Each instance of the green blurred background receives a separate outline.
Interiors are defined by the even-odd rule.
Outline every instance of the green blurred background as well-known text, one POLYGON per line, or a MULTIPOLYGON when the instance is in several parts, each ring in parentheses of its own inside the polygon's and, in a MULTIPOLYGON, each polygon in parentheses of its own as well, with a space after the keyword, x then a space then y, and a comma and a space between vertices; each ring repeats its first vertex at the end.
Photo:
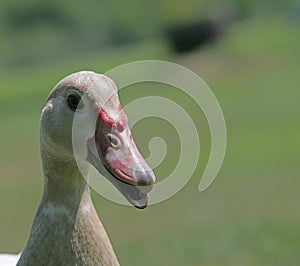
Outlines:
MULTIPOLYGON (((78 70, 85 69, 103 72, 122 64, 136 60, 155 59, 171 61, 187 67, 203 78, 213 90, 224 112, 228 131, 228 149, 223 166, 215 182, 204 192, 199 192, 197 188, 209 155, 210 141, 208 125, 198 106, 174 88, 155 84, 140 84, 123 89, 120 96, 123 106, 140 96, 159 95, 170 98, 182 106, 192 117, 199 131, 202 148, 200 161, 195 173, 188 184, 171 199, 142 211, 115 204, 92 192, 96 207, 113 243, 121 265, 231 265, 235 266, 246 265, 300 265, 300 219, 299 204, 300 92, 299 87, 300 67, 300 3, 294 0, 258 1, 243 0, 221 1, 196 0, 128 1, 68 1, 3 0, 0 4, 0 115, 1 123, 0 144, 0 251, 17 253, 24 247, 35 211, 42 192, 41 162, 39 156, 39 117, 49 91, 61 77, 78 70), (170 26, 194 21, 200 19, 216 20, 223 28, 217 42, 196 48, 192 51, 181 54, 174 53, 166 34, 170 26)), ((179 157, 178 136, 171 125, 158 119, 147 119, 136 124, 133 130, 138 145, 145 156, 149 156, 148 141, 155 136, 162 136, 168 145, 167 158, 155 171, 160 181, 175 168, 179 157)))

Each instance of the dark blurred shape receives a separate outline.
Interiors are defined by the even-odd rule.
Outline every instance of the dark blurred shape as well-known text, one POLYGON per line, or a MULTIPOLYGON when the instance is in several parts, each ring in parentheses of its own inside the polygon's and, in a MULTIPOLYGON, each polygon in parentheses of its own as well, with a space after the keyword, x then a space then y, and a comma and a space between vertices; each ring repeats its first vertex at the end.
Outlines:
POLYGON ((194 49, 212 43, 216 41, 220 35, 221 31, 220 23, 210 20, 203 20, 195 22, 178 25, 175 25, 169 28, 167 32, 167 37, 170 44, 176 53, 180 53, 193 50, 194 49))

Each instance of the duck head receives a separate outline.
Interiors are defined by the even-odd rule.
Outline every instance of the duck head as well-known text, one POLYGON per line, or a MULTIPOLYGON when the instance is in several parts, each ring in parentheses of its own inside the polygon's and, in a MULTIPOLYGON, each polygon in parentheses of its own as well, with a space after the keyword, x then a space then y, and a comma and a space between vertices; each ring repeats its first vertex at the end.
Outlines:
POLYGON ((151 189, 155 181, 155 175, 140 153, 134 141, 132 134, 128 125, 127 117, 123 110, 118 97, 116 85, 111 79, 104 75, 89 71, 82 71, 70 75, 61 80, 50 93, 45 107, 42 114, 41 121, 44 125, 41 130, 41 141, 50 151, 64 158, 76 158, 76 161, 83 165, 91 164, 115 186, 132 205, 138 208, 145 208, 148 203, 148 199, 147 194, 151 189))

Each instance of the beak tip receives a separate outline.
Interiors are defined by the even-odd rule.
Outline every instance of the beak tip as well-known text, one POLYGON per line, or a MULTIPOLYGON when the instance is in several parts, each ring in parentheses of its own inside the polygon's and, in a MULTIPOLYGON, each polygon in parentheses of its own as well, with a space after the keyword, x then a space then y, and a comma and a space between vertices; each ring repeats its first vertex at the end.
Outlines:
POLYGON ((143 197, 139 199, 134 201, 133 204, 134 207, 141 210, 147 208, 148 204, 148 198, 146 195, 144 196, 143 197))
POLYGON ((150 186, 154 184, 155 182, 155 176, 152 170, 150 172, 149 170, 145 171, 135 170, 134 172, 134 176, 138 186, 150 186))
POLYGON ((146 205, 137 205, 133 206, 136 207, 138 209, 142 210, 146 208, 147 208, 148 204, 144 204, 146 205))

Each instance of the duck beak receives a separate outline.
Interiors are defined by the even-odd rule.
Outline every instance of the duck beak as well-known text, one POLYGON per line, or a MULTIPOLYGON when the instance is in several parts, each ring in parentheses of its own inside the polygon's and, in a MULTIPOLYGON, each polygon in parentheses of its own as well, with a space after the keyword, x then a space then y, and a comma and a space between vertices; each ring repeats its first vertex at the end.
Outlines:
POLYGON ((106 123, 99 116, 97 123, 94 142, 97 150, 97 156, 88 156, 94 159, 89 161, 105 176, 110 180, 130 203, 137 208, 145 208, 148 204, 148 198, 147 194, 151 191, 152 187, 155 182, 155 175, 140 153, 134 141, 127 123, 122 127, 112 127, 106 123))

